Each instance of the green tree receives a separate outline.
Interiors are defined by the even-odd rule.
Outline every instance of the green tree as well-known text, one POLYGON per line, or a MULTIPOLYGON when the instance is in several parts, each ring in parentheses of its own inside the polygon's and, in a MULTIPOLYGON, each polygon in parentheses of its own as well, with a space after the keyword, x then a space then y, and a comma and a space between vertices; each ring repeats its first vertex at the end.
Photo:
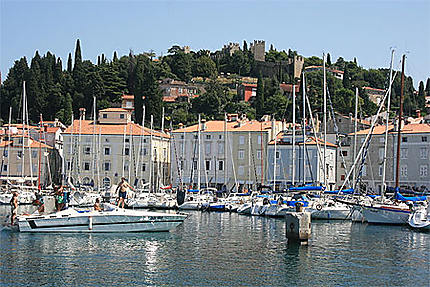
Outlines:
POLYGON ((73 69, 72 58, 71 53, 68 54, 67 70, 70 74, 71 73, 73 69))
POLYGON ((417 102, 418 109, 423 110, 421 111, 425 110, 425 102, 426 104, 425 95, 424 85, 423 81, 420 81, 419 86, 417 102))
POLYGON ((330 53, 327 53, 327 56, 326 61, 328 66, 331 66, 332 62, 331 64, 331 58, 330 53))
POLYGON ((265 109, 265 100, 264 96, 265 96, 264 82, 261 73, 259 77, 258 76, 257 86, 256 97, 255 106, 257 119, 261 118, 264 114, 265 109))
POLYGON ((200 57, 195 61, 194 70, 194 74, 195 76, 199 76, 204 78, 208 78, 215 77, 217 74, 216 66, 213 60, 208 56, 205 55, 200 57))

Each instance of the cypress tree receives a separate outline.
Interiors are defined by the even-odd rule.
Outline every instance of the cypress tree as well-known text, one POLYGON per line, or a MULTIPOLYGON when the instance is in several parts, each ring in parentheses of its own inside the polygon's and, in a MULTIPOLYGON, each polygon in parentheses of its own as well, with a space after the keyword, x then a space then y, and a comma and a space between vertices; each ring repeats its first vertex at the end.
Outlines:
POLYGON ((257 118, 261 118, 263 116, 264 112, 264 82, 262 76, 261 72, 258 78, 257 84, 256 101, 256 110, 257 118))
POLYGON ((243 51, 246 52, 248 51, 246 39, 245 41, 244 39, 243 44, 243 51))
POLYGON ((327 65, 330 66, 331 66, 331 57, 329 53, 327 53, 327 65))
POLYGON ((82 62, 82 57, 81 52, 80 41, 81 40, 77 39, 75 51, 75 61, 74 65, 76 69, 76 66, 81 64, 82 62))
POLYGON ((430 78, 428 78, 426 83, 426 87, 425 90, 427 94, 427 96, 430 96, 430 78))
POLYGON ((420 81, 419 85, 418 96, 417 103, 418 109, 424 110, 425 108, 425 94, 424 85, 423 81, 420 81))
POLYGON ((100 60, 100 56, 98 56, 97 59, 97 66, 100 66, 101 62, 100 60))
POLYGON ((68 56, 67 68, 67 72, 71 73, 73 69, 72 62, 72 57, 70 52, 68 56))
POLYGON ((113 62, 117 62, 118 60, 117 53, 118 52, 114 51, 113 58, 113 62))

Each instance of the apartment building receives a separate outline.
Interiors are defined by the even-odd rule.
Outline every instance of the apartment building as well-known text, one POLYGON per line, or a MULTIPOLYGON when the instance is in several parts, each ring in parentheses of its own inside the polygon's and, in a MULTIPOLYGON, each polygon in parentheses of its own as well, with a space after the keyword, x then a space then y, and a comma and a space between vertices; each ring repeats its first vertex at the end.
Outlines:
POLYGON ((152 130, 124 119, 129 114, 120 109, 99 110, 99 122, 95 123, 91 120, 76 119, 72 125, 67 128, 63 135, 64 139, 64 178, 75 184, 89 185, 106 188, 118 183, 123 175, 133 186, 141 186, 145 183, 151 182, 153 188, 169 184, 170 166, 169 135, 164 133, 152 130))
POLYGON ((299 185, 306 184, 326 185, 328 190, 334 190, 336 182, 336 154, 337 146, 329 142, 324 143, 324 141, 314 136, 307 136, 303 142, 303 135, 298 132, 295 138, 295 146, 294 148, 295 154, 293 154, 293 138, 291 130, 279 133, 276 138, 276 144, 274 139, 268 145, 268 158, 267 181, 272 187, 275 183, 275 190, 282 190, 293 184, 299 185), (325 148, 325 158, 326 170, 324 170, 324 146, 325 148), (326 181, 324 178, 324 172, 326 172, 326 181), (303 168, 303 163, 305 163, 305 168, 303 168))
POLYGON ((33 140, 28 136, 20 134, 13 135, 11 134, 0 138, 0 149, 2 154, 0 172, 0 182, 4 185, 7 181, 14 184, 21 183, 28 185, 38 186, 39 180, 42 187, 47 186, 52 184, 52 177, 55 176, 55 159, 58 155, 52 147, 41 142, 33 140))
MULTIPOLYGON (((400 145, 399 180, 401 188, 420 190, 430 190, 430 124, 424 123, 406 124, 401 128, 400 145)), ((387 187, 394 187, 396 175, 397 149, 398 134, 396 125, 389 125, 387 142, 385 139, 385 125, 375 126, 373 131, 371 140, 364 163, 361 169, 361 181, 366 184, 367 188, 378 193, 382 191, 383 164, 385 143, 387 146, 386 179, 387 187)), ((345 145, 343 152, 347 157, 348 171, 353 161, 353 140, 354 134, 350 134, 349 137, 350 144, 345 145)), ((357 154, 370 129, 357 132, 357 154)), ((344 178, 347 173, 344 169, 341 172, 344 178)), ((360 171, 358 167, 356 173, 358 175, 360 171)))
POLYGON ((171 152, 172 164, 172 183, 177 186, 181 184, 195 188, 207 186, 214 187, 219 190, 226 189, 231 190, 237 182, 240 186, 247 184, 260 184, 266 181, 267 144, 282 128, 282 123, 278 121, 271 121, 267 116, 261 121, 242 119, 235 115, 229 115, 227 121, 202 121, 200 125, 194 125, 177 129, 172 132, 171 152))

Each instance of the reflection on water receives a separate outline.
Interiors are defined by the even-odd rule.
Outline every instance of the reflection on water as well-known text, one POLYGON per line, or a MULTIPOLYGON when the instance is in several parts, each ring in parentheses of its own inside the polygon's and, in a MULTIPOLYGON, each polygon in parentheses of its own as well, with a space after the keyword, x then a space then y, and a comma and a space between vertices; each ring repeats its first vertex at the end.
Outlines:
MULTIPOLYGON (((430 234, 414 232, 405 227, 364 225, 347 222, 314 222, 312 226, 312 237, 308 246, 289 245, 285 237, 285 222, 281 219, 242 216, 228 213, 208 213, 190 212, 191 216, 181 225, 170 233, 104 234, 23 234, 6 231, 0 233, 2 246, 0 250, 3 284, 18 286, 60 286, 71 285, 94 286, 235 286, 307 286, 311 285, 332 286, 377 286, 381 285, 404 286, 428 286, 430 247, 430 234)), ((10 210, 0 209, 3 215, 10 210)))

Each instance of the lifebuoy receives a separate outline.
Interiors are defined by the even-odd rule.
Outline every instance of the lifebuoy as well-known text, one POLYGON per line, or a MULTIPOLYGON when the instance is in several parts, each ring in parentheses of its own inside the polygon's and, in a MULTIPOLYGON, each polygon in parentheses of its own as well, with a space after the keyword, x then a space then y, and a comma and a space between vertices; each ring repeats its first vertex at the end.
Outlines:
POLYGON ((319 211, 323 210, 322 209, 322 205, 320 204, 318 204, 314 207, 319 211))

